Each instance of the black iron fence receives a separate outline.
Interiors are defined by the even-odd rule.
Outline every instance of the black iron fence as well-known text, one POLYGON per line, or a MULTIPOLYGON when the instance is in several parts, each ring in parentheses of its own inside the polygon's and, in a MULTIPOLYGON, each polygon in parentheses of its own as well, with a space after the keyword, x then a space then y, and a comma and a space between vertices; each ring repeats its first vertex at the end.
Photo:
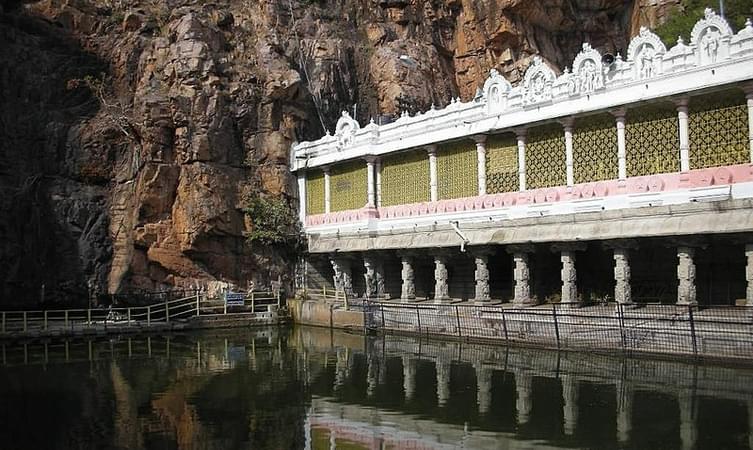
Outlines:
POLYGON ((601 304, 583 307, 577 304, 552 304, 533 307, 489 306, 453 304, 400 303, 367 301, 363 306, 365 327, 369 330, 410 334, 446 336, 469 340, 490 340, 554 348, 656 353, 706 358, 741 359, 753 361, 753 307, 725 307, 701 308, 697 306, 601 304))

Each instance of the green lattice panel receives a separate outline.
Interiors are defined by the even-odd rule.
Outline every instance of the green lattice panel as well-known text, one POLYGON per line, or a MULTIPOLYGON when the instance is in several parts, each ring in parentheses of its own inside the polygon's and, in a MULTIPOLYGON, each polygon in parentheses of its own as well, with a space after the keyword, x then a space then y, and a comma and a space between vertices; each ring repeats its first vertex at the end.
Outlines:
POLYGON ((367 199, 367 178, 366 165, 365 161, 357 161, 336 166, 334 166, 330 169, 330 200, 331 212, 358 209, 362 208, 366 205, 367 199))
POLYGON ((315 171, 306 173, 306 215, 313 215, 325 213, 325 190, 324 175, 322 171, 315 171))
POLYGON ((583 183, 595 181, 612 180, 618 178, 618 150, 616 125, 614 117, 610 114, 599 115, 581 118, 576 121, 573 136, 573 170, 575 183, 583 183))
POLYGON ((439 199, 451 199, 478 195, 477 164, 478 160, 475 142, 469 141, 459 141, 454 143, 441 145, 437 152, 437 178, 439 199))
POLYGON ((499 135, 491 136, 486 143, 487 154, 486 169, 487 193, 491 194, 498 193, 519 191, 518 156, 517 138, 511 134, 499 135))
POLYGON ((628 177, 676 172, 680 170, 679 153, 679 129, 676 108, 671 104, 658 104, 629 110, 627 115, 626 132, 626 159, 627 173, 628 177))
POLYGON ((389 206, 430 201, 430 178, 428 156, 426 151, 412 151, 384 158, 381 165, 381 206, 389 206))
POLYGON ((526 184, 528 189, 543 188, 566 185, 566 156, 564 134, 563 128, 558 123, 531 129, 528 134, 528 142, 526 146, 526 184))
POLYGON ((750 155, 748 129, 748 112, 745 98, 742 92, 736 91, 719 93, 708 96, 698 97, 691 100, 689 119, 690 145, 690 164, 692 169, 706 168, 727 165, 741 164, 749 162, 750 155))

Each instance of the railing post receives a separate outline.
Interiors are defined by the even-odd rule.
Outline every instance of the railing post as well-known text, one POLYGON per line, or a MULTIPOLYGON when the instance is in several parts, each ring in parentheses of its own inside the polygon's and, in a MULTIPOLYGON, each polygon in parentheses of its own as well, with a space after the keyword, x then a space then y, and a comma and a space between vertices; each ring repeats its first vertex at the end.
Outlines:
POLYGON ((554 323, 555 331, 556 338, 557 348, 560 349, 560 336, 557 317, 556 306, 554 303, 552 308, 553 314, 554 323))
POLYGON ((623 307, 622 303, 617 303, 618 321, 618 325, 620 330, 621 340, 621 346, 623 350, 626 350, 626 340, 624 322, 623 307))
POLYGON ((226 315, 227 313, 227 296, 225 293, 225 296, 223 306, 223 315, 226 315))
POLYGON ((87 325, 91 325, 91 308, 90 308, 88 309, 87 310, 87 325))
POLYGON ((457 305, 455 307, 456 318, 457 330, 458 337, 462 337, 461 328, 460 328, 459 309, 457 305))
POLYGON ((26 332, 27 330, 27 313, 25 310, 23 313, 23 332, 26 332))
POLYGON ((170 319, 169 312, 169 302, 166 300, 164 304, 165 308, 165 319, 166 323, 169 323, 170 319))
POLYGON ((419 334, 421 334, 422 331, 420 315, 420 309, 417 304, 416 307, 417 322, 419 334))
POLYGON ((64 326, 67 330, 68 327, 69 321, 69 312, 70 311, 66 310, 64 312, 64 326))
POLYGON ((131 307, 128 307, 127 310, 127 321, 130 325, 132 315, 131 312, 131 307))
POLYGON ((46 331, 48 330, 48 312, 46 309, 43 313, 43 330, 46 331))
POLYGON ((343 298, 345 312, 349 310, 348 296, 343 290, 343 298))
POLYGON ((506 317, 504 313, 504 308, 500 308, 501 315, 502 319, 503 333, 504 333, 505 341, 508 342, 509 340, 508 335, 508 331, 506 321, 506 317))
POLYGON ((252 313, 255 313, 255 295, 253 291, 251 293, 251 301, 252 313))
POLYGON ((281 306, 281 289, 282 288, 278 289, 276 294, 277 308, 279 309, 281 306))
POLYGON ((326 300, 326 296, 327 294, 326 289, 326 285, 323 285, 323 295, 322 293, 324 300, 326 300))
POLYGON ((196 291, 196 315, 197 317, 200 316, 200 294, 198 288, 196 291))
POLYGON ((386 328, 385 324, 385 320, 384 309, 383 304, 379 303, 380 308, 382 321, 382 329, 385 330, 386 328))
POLYGON ((691 336, 692 342, 693 354, 697 356, 697 345, 695 327, 693 314, 692 310, 693 308, 692 306, 688 306, 689 319, 690 323, 691 336))
POLYGON ((147 306, 147 327, 150 327, 151 323, 151 306, 147 306))

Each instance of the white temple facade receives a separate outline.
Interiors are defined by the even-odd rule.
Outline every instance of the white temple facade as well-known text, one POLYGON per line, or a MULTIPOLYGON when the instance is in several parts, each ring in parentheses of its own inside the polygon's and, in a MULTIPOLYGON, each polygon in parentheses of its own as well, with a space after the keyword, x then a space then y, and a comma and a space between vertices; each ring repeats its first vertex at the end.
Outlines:
POLYGON ((344 111, 333 135, 294 145, 290 166, 299 179, 300 215, 310 246, 306 278, 359 295, 442 301, 457 299, 485 302, 493 299, 528 304, 558 297, 564 303, 599 297, 623 302, 673 299, 680 304, 753 302, 753 25, 750 20, 736 34, 722 17, 709 10, 690 32, 690 39, 667 49, 657 35, 644 28, 631 41, 626 53, 607 65, 598 51, 585 42, 571 67, 558 74, 540 58, 534 58, 521 83, 514 87, 494 69, 475 98, 466 103, 454 98, 448 106, 411 116, 405 112, 397 121, 381 126, 371 122, 363 128, 344 111), (609 284, 595 279, 606 265, 609 284), (661 286, 638 292, 630 286, 661 286))

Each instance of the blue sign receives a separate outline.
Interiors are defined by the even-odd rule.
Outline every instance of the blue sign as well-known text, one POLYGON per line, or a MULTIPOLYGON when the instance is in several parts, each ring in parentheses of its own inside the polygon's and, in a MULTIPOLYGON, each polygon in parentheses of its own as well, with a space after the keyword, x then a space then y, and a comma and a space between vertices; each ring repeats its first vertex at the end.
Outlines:
POLYGON ((226 306, 243 306, 244 302, 245 294, 241 293, 227 292, 225 295, 226 306))

